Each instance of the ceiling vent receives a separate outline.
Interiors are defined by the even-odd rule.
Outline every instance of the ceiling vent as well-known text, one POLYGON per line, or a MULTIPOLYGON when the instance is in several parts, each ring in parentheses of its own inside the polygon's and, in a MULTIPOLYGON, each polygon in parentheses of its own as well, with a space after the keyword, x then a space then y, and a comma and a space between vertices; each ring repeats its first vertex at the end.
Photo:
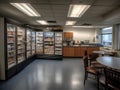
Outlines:
POLYGON ((93 24, 86 23, 81 24, 84 26, 91 26, 93 24))
POLYGON ((55 25, 56 21, 46 21, 49 23, 53 24, 54 23, 55 25))

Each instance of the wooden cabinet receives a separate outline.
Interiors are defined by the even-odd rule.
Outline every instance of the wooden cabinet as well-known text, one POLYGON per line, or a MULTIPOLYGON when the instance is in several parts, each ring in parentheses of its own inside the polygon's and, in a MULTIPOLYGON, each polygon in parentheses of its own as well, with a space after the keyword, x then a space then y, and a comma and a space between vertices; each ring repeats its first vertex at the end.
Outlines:
POLYGON ((74 57, 80 57, 81 55, 81 48, 79 47, 74 47, 74 57))
POLYGON ((81 57, 83 57, 85 52, 86 49, 87 51, 87 47, 81 47, 81 52, 80 50, 81 54, 81 57))
POLYGON ((88 47, 90 46, 82 47, 83 46, 76 47, 72 46, 74 47, 70 46, 66 46, 68 47, 64 47, 63 50, 63 56, 66 57, 83 57, 84 55, 85 50, 89 51, 88 52, 88 54, 90 54, 94 51, 98 51, 99 49, 99 47, 88 47))
POLYGON ((87 48, 88 54, 92 54, 93 51, 99 51, 99 47, 89 47, 87 48))
POLYGON ((68 53, 69 47, 64 47, 63 50, 63 56, 68 56, 68 53))
POLYGON ((63 54, 64 52, 63 56, 68 57, 74 57, 74 47, 64 47, 63 50, 63 54))
POLYGON ((69 39, 73 39, 73 32, 64 32, 64 39, 69 38, 69 39))

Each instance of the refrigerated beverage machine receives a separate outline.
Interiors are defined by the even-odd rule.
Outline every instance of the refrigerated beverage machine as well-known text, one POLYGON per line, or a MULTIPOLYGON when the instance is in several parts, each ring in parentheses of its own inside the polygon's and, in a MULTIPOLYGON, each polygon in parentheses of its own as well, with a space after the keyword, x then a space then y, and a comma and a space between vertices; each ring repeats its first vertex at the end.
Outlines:
POLYGON ((62 42, 63 38, 63 34, 62 30, 56 30, 58 31, 52 30, 54 31, 40 31, 36 32, 36 50, 37 58, 52 59, 62 59, 63 54, 63 50, 62 45, 63 47, 62 42))

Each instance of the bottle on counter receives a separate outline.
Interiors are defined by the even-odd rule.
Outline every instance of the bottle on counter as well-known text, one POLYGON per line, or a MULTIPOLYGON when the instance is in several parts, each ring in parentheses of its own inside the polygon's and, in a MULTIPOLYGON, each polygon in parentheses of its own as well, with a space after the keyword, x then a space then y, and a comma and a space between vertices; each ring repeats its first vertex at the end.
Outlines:
POLYGON ((76 45, 79 45, 80 43, 81 42, 77 41, 76 45))
POLYGON ((73 39, 72 44, 75 45, 75 40, 74 41, 73 39))

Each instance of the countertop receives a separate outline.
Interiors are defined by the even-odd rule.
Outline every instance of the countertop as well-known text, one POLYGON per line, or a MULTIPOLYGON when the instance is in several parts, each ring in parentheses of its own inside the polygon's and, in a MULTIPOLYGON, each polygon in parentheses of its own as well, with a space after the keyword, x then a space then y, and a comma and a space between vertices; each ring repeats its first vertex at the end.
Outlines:
POLYGON ((97 45, 72 45, 70 46, 62 46, 65 47, 101 47, 97 45))

